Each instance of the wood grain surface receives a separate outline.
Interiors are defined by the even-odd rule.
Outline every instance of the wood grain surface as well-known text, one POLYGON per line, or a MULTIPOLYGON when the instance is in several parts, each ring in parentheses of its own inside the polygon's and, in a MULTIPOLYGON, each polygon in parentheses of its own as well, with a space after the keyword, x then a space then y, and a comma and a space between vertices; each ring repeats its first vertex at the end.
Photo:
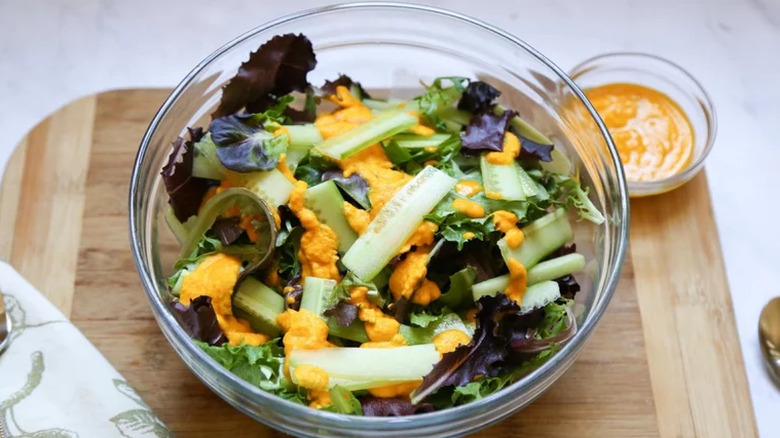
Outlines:
MULTIPOLYGON (((178 437, 270 437, 282 435, 232 409, 197 380, 169 346, 153 319, 129 252, 127 225, 127 189, 132 163, 143 131, 169 90, 118 90, 84 98, 52 114, 22 141, 7 168, 0 191, 0 256, 12 264, 64 312, 130 382, 178 437)), ((571 370, 531 406, 505 421, 476 435, 482 437, 546 437, 569 436, 608 437, 685 437, 756 437, 756 430, 715 223, 713 219, 706 179, 703 173, 688 184, 668 194, 632 201, 631 249, 617 293, 593 337, 571 370)))

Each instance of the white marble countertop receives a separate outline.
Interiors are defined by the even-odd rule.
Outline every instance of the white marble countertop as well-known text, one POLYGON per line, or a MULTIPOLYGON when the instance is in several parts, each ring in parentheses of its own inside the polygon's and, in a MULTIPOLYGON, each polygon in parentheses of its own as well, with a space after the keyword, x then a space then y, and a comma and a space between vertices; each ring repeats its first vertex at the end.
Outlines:
MULTIPOLYGON (((780 271, 780 233, 772 231, 780 216, 780 197, 774 176, 780 157, 780 86, 776 80, 780 67, 780 0, 592 0, 587 2, 544 0, 515 1, 424 1, 474 16, 520 36, 565 69, 597 53, 626 50, 657 53, 682 65, 697 77, 711 94, 719 114, 719 138, 706 166, 732 293, 740 337, 759 429, 762 436, 780 436, 780 391, 772 385, 763 368, 757 342, 757 319, 763 304, 780 293, 775 277, 780 271)), ((23 135, 49 113, 79 96, 120 87, 173 86, 201 59, 228 40, 261 23, 281 15, 330 2, 311 0, 274 1, 140 0, 129 2, 102 0, 61 0, 56 2, 0 1, 0 133, 0 170, 23 135)))

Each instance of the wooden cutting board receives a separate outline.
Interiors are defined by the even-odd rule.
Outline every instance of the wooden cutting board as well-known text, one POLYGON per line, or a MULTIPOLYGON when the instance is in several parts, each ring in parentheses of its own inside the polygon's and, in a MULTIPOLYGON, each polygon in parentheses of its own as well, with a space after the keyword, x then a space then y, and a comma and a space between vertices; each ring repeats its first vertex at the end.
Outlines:
MULTIPOLYGON (((128 241, 127 192, 133 159, 147 124, 170 90, 121 90, 85 97, 57 111, 31 131, 10 161, 0 190, 0 256, 14 266, 68 316, 127 379, 178 437, 269 437, 282 435, 232 409, 196 379, 172 350, 155 323, 131 258, 128 241)), ((621 284, 599 327, 571 370, 531 406, 507 420, 480 433, 480 437, 542 437, 565 436, 614 437, 652 436, 675 437, 752 437, 757 435, 721 252, 704 172, 684 187, 664 195, 632 201, 631 245, 621 284)))

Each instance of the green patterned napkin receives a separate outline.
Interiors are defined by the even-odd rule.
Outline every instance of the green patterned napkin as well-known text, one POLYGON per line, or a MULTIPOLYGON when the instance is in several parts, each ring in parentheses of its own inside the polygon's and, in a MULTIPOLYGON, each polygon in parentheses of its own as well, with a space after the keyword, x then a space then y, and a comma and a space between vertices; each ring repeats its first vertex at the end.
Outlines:
POLYGON ((44 297, 9 265, 0 260, 0 289, 5 297, 6 310, 10 315, 13 327, 10 346, 0 357, 0 437, 7 438, 105 438, 116 437, 139 438, 169 437, 173 436, 133 389, 90 342, 44 297))

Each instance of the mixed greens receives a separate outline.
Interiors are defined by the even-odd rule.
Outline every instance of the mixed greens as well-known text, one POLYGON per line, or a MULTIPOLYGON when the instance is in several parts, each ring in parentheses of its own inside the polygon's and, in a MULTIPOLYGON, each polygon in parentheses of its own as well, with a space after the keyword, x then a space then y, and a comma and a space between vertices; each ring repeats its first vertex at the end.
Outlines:
POLYGON ((169 280, 174 314, 204 352, 248 383, 290 401, 345 414, 379 416, 406 415, 443 409, 483 398, 516 381, 548 360, 578 329, 572 301, 580 286, 573 277, 587 262, 574 248, 570 216, 601 223, 605 220, 571 173, 571 164, 552 142, 523 120, 518 113, 497 103, 501 93, 490 84, 463 77, 438 77, 412 100, 377 99, 345 74, 318 87, 307 82, 307 74, 317 66, 312 44, 305 36, 288 34, 272 38, 249 57, 223 91, 222 99, 207 129, 190 129, 188 139, 177 139, 162 175, 171 202, 165 218, 183 250, 169 280))

